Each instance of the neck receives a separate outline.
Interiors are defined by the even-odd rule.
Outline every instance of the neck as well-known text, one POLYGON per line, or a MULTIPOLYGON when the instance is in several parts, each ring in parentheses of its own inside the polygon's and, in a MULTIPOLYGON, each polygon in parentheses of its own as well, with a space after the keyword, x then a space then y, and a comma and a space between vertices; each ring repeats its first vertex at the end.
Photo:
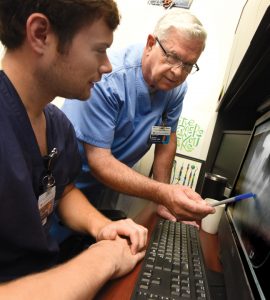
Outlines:
POLYGON ((142 58, 142 71, 143 77, 145 81, 148 86, 150 92, 155 92, 156 90, 156 88, 153 82, 152 82, 150 74, 151 74, 151 70, 148 63, 149 57, 147 57, 147 55, 146 50, 144 50, 142 58))
POLYGON ((44 91, 42 86, 38 80, 37 76, 35 74, 35 69, 27 59, 27 56, 21 57, 22 55, 18 52, 14 51, 10 52, 8 50, 3 59, 2 66, 3 70, 10 80, 15 88, 23 103, 25 107, 30 119, 39 118, 43 112, 44 107, 53 99, 48 96, 47 91, 44 91))
POLYGON ((37 76, 35 76, 35 69, 29 60, 27 62, 27 55, 23 56, 13 50, 10 54, 9 50, 4 56, 2 66, 3 70, 10 80, 15 88, 25 108, 27 113, 39 147, 41 154, 44 155, 47 153, 46 128, 46 121, 45 116, 43 112, 45 106, 52 100, 39 82, 37 76))

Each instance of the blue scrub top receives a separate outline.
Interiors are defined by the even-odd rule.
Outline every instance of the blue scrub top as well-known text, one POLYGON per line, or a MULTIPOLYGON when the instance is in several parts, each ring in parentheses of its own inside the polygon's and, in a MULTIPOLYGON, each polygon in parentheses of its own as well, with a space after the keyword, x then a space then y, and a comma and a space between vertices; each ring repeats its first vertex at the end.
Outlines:
POLYGON ((151 94, 148 86, 143 77, 141 59, 142 61, 143 45, 134 45, 117 52, 112 51, 109 56, 113 68, 112 72, 103 76, 101 81, 95 84, 91 97, 87 101, 65 100, 62 109, 71 121, 75 129, 76 135, 79 141, 80 152, 83 159, 83 169, 77 181, 78 188, 94 185, 98 182, 91 176, 90 172, 81 142, 103 148, 111 149, 113 155, 119 160, 129 166, 133 166, 148 151, 151 146, 150 137, 152 126, 162 124, 162 116, 165 112, 167 116, 166 126, 172 127, 172 132, 176 131, 178 121, 182 108, 183 101, 187 88, 187 84, 185 83, 169 91, 157 91, 151 94))

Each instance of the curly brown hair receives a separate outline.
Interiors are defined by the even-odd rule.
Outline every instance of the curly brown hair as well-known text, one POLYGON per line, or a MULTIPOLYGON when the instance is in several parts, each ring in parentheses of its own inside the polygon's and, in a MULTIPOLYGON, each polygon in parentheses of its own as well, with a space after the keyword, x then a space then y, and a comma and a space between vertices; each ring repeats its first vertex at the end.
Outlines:
POLYGON ((59 41, 58 49, 61 53, 72 40, 74 36, 84 25, 92 23, 98 19, 103 18, 105 22, 113 32, 119 24, 120 20, 119 12, 116 4, 114 0, 11 0, 0 0, 0 39, 5 47, 8 49, 16 49, 23 43, 25 36, 26 21, 31 14, 37 12, 44 14, 49 20, 55 33, 58 37, 59 41))

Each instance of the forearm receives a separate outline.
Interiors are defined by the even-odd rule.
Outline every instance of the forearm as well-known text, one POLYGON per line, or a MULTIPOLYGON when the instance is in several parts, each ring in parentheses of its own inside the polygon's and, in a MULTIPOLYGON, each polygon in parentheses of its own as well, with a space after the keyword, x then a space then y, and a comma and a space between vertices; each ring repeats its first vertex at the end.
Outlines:
POLYGON ((88 162, 94 175, 99 181, 117 191, 123 193, 133 196, 142 198, 150 200, 157 202, 158 200, 157 194, 159 193, 160 183, 145 176, 137 172, 131 168, 122 163, 113 156, 108 150, 104 149, 95 148, 91 146, 86 146, 86 152, 88 152, 88 162))
MULTIPOLYGON (((134 196, 150 200, 159 204, 162 204, 178 218, 189 220, 200 219, 208 213, 212 212, 215 209, 206 206, 201 200, 200 196, 189 188, 178 185, 172 185, 154 180, 142 175, 114 158, 108 149, 97 148, 89 145, 85 145, 85 150, 87 154, 87 158, 92 172, 99 181, 117 191, 134 196)), ((159 179, 161 178, 161 173, 158 173, 159 179)))
POLYGON ((59 202, 58 208, 58 212, 61 219, 67 226, 76 231, 81 232, 87 233, 95 237, 96 237, 101 228, 102 228, 111 221, 104 216, 92 206, 86 197, 76 188, 72 184, 66 188, 66 189, 62 197, 59 202))
POLYGON ((26 300, 31 299, 48 300, 46 299, 55 300, 61 299, 63 300, 92 299, 101 286, 113 275, 114 270, 114 266, 110 259, 107 252, 105 254, 98 248, 90 248, 69 262, 39 274, 31 275, 15 281, 0 286, 0 299, 11 300, 26 300))
POLYGON ((170 183, 171 173, 174 159, 176 151, 176 137, 175 133, 173 133, 170 139, 170 143, 166 145, 158 144, 156 145, 153 166, 153 178, 158 181, 166 183, 170 183))
POLYGON ((105 171, 103 172, 99 172, 97 176, 100 181, 109 186, 113 189, 125 194, 154 201, 158 201, 156 196, 158 192, 160 184, 154 180, 147 177, 139 173, 133 169, 127 166, 116 160, 113 161, 109 160, 108 162, 110 166, 110 170, 105 171))

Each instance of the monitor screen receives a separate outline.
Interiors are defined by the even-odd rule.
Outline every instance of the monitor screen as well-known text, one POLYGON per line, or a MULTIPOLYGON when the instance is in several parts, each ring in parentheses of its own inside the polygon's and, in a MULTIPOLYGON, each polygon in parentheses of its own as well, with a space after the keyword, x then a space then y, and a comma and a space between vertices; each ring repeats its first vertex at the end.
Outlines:
POLYGON ((232 187, 236 177, 241 163, 247 147, 251 132, 249 131, 224 131, 222 135, 221 143, 220 143, 216 157, 214 161, 213 167, 211 173, 217 174, 222 176, 228 178, 228 185, 232 187))
POLYGON ((270 268, 270 114, 269 112, 256 122, 249 145, 233 190, 233 195, 251 192, 257 195, 254 199, 243 200, 230 207, 229 212, 246 259, 251 272, 260 294, 270 300, 269 276, 270 268))

